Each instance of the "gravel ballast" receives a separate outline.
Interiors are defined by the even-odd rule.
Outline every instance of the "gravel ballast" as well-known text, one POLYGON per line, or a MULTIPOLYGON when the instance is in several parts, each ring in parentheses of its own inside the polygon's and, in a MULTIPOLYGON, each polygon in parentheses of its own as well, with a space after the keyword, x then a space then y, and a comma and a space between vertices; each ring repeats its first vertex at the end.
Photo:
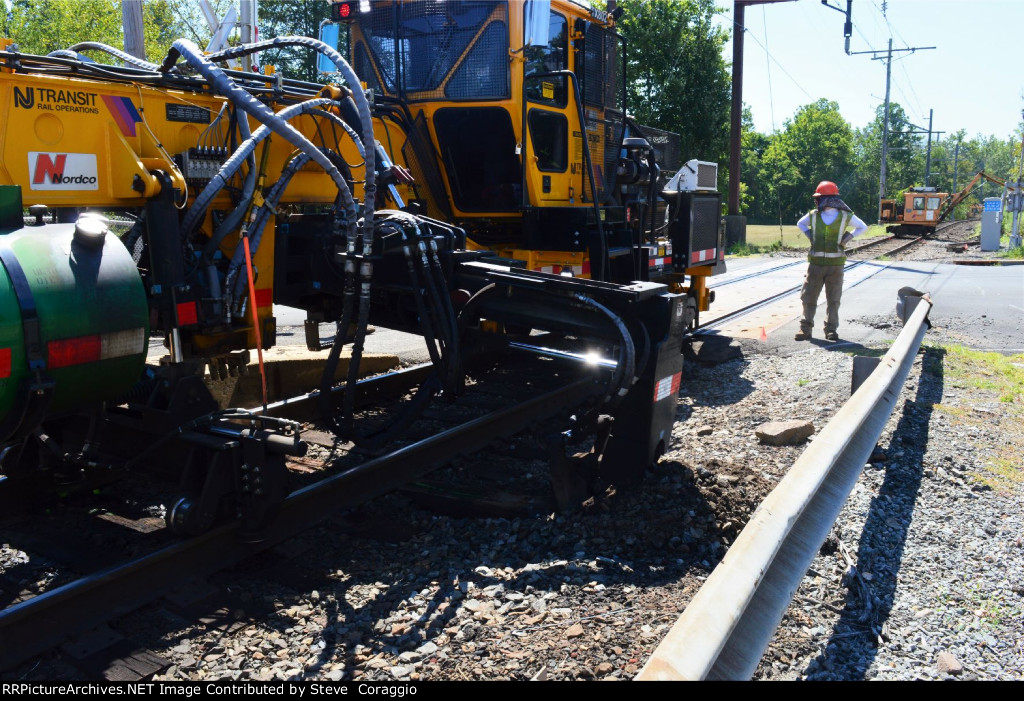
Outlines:
MULTIPOLYGON (((740 357, 712 366, 687 362, 671 450, 635 490, 602 493, 574 512, 506 518, 457 518, 416 506, 406 495, 392 494, 332 519, 239 568, 218 574, 207 583, 219 603, 199 622, 160 602, 111 625, 119 634, 139 642, 169 662, 156 680, 631 680, 728 549, 750 514, 785 474, 807 444, 770 446, 758 439, 755 429, 771 421, 810 421, 817 435, 849 396, 851 358, 839 343, 780 346, 743 340, 740 357)), ((1024 679, 1024 502, 1022 405, 968 384, 953 371, 953 355, 940 345, 956 330, 931 329, 871 458, 754 675, 755 680, 810 680, 1024 679)), ((78 671, 51 653, 10 675, 20 679, 76 678, 78 671)), ((2 558, 19 563, 17 549, 3 547, 2 558)))

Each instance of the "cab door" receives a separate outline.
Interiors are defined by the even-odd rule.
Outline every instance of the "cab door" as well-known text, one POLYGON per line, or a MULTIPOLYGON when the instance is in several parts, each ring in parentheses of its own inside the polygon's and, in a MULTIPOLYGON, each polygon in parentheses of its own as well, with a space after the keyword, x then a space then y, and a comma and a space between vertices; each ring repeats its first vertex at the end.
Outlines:
POLYGON ((525 176, 532 204, 542 206, 569 206, 577 203, 582 182, 582 174, 570 157, 574 134, 579 141, 581 134, 571 80, 563 72, 568 70, 569 42, 569 23, 567 17, 558 12, 549 11, 546 42, 531 43, 529 38, 525 39, 524 96, 524 113, 527 137, 526 141, 525 176))

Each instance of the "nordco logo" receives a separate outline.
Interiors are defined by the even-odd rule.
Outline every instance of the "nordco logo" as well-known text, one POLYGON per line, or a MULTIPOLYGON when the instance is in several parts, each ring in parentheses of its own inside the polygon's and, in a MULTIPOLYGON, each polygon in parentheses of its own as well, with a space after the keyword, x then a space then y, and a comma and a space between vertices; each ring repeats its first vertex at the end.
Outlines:
POLYGON ((98 190, 98 177, 97 158, 94 154, 29 152, 28 159, 30 182, 30 190, 98 190))

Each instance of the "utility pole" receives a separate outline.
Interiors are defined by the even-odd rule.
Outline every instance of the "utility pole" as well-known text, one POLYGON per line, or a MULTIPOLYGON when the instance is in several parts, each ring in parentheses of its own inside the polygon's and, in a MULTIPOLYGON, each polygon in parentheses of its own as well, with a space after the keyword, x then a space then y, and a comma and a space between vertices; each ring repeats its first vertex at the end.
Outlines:
POLYGON ((122 0, 121 6, 122 14, 122 22, 124 37, 124 48, 127 53, 141 59, 146 59, 144 40, 142 0, 122 0))
POLYGON ((747 5, 770 4, 777 2, 787 2, 793 0, 734 0, 734 8, 732 86, 730 128, 730 144, 728 202, 728 215, 726 219, 726 246, 736 243, 745 243, 746 218, 740 215, 740 181, 742 106, 743 44, 743 36, 745 32, 745 9, 747 5))
POLYGON ((845 12, 840 8, 830 5, 827 0, 821 0, 822 5, 844 14, 846 19, 844 26, 845 50, 848 55, 872 54, 872 60, 886 60, 886 87, 884 109, 883 135, 882 140, 878 216, 881 220, 881 200, 885 197, 888 144, 888 134, 892 55, 894 51, 901 52, 908 51, 912 53, 921 50, 935 49, 937 47, 912 47, 893 49, 891 36, 888 42, 888 49, 884 52, 875 50, 850 52, 850 38, 852 34, 852 0, 848 0, 845 12), (884 58, 873 54, 885 54, 884 58))
POLYGON ((959 150, 962 142, 959 139, 956 144, 954 160, 953 188, 954 193, 958 191, 958 162, 959 150))
POLYGON ((931 151, 932 130, 933 110, 929 109, 929 117, 928 136, 926 156, 926 167, 924 181, 924 187, 928 187, 930 173, 931 151))
MULTIPOLYGON (((1019 231, 1021 203, 1021 193, 1022 177, 1024 177, 1024 134, 1022 134, 1022 144, 1021 159, 1019 167, 1017 180, 1013 195, 1013 219, 1009 246, 1011 249, 1019 247, 1023 244, 1019 231)), ((1024 118, 1024 112, 1022 112, 1022 118, 1024 118)))
MULTIPOLYGON (((257 28, 258 0, 239 0, 239 19, 240 39, 243 44, 254 43, 257 39, 257 28)), ((253 66, 256 58, 256 54, 249 54, 241 58, 244 71, 253 70, 253 66)))
MULTIPOLYGON (((884 108, 883 135, 882 138, 879 190, 878 221, 881 221, 881 200, 885 198, 886 190, 886 176, 888 145, 888 134, 890 110, 891 62, 892 52, 892 38, 890 37, 888 44, 888 48, 886 64, 886 86, 884 108)), ((872 58, 874 61, 877 57, 872 58)))
POLYGON ((912 123, 907 123, 916 130, 898 132, 894 132, 898 134, 928 134, 928 139, 926 153, 926 168, 924 178, 924 186, 927 188, 930 176, 931 144, 932 135, 942 135, 945 131, 936 131, 932 129, 933 117, 933 110, 930 110, 929 119, 929 125, 927 129, 912 123))

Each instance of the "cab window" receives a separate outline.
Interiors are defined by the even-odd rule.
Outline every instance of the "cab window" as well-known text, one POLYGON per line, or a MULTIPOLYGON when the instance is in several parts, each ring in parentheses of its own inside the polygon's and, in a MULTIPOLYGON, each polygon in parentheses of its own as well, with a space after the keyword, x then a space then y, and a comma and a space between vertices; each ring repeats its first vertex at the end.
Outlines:
POLYGON ((924 210, 924 203, 925 197, 913 197, 913 210, 924 210))
POLYGON ((532 109, 528 116, 528 123, 538 170, 553 172, 564 172, 568 164, 568 121, 563 114, 539 109, 532 109))
POLYGON ((551 76, 534 78, 530 77, 568 69, 568 24, 566 18, 558 13, 552 11, 549 18, 548 41, 546 45, 533 45, 525 47, 524 52, 525 57, 526 95, 529 100, 564 107, 567 103, 567 86, 565 77, 551 76))
POLYGON ((936 197, 927 197, 927 210, 935 210, 939 208, 940 198, 936 197))

